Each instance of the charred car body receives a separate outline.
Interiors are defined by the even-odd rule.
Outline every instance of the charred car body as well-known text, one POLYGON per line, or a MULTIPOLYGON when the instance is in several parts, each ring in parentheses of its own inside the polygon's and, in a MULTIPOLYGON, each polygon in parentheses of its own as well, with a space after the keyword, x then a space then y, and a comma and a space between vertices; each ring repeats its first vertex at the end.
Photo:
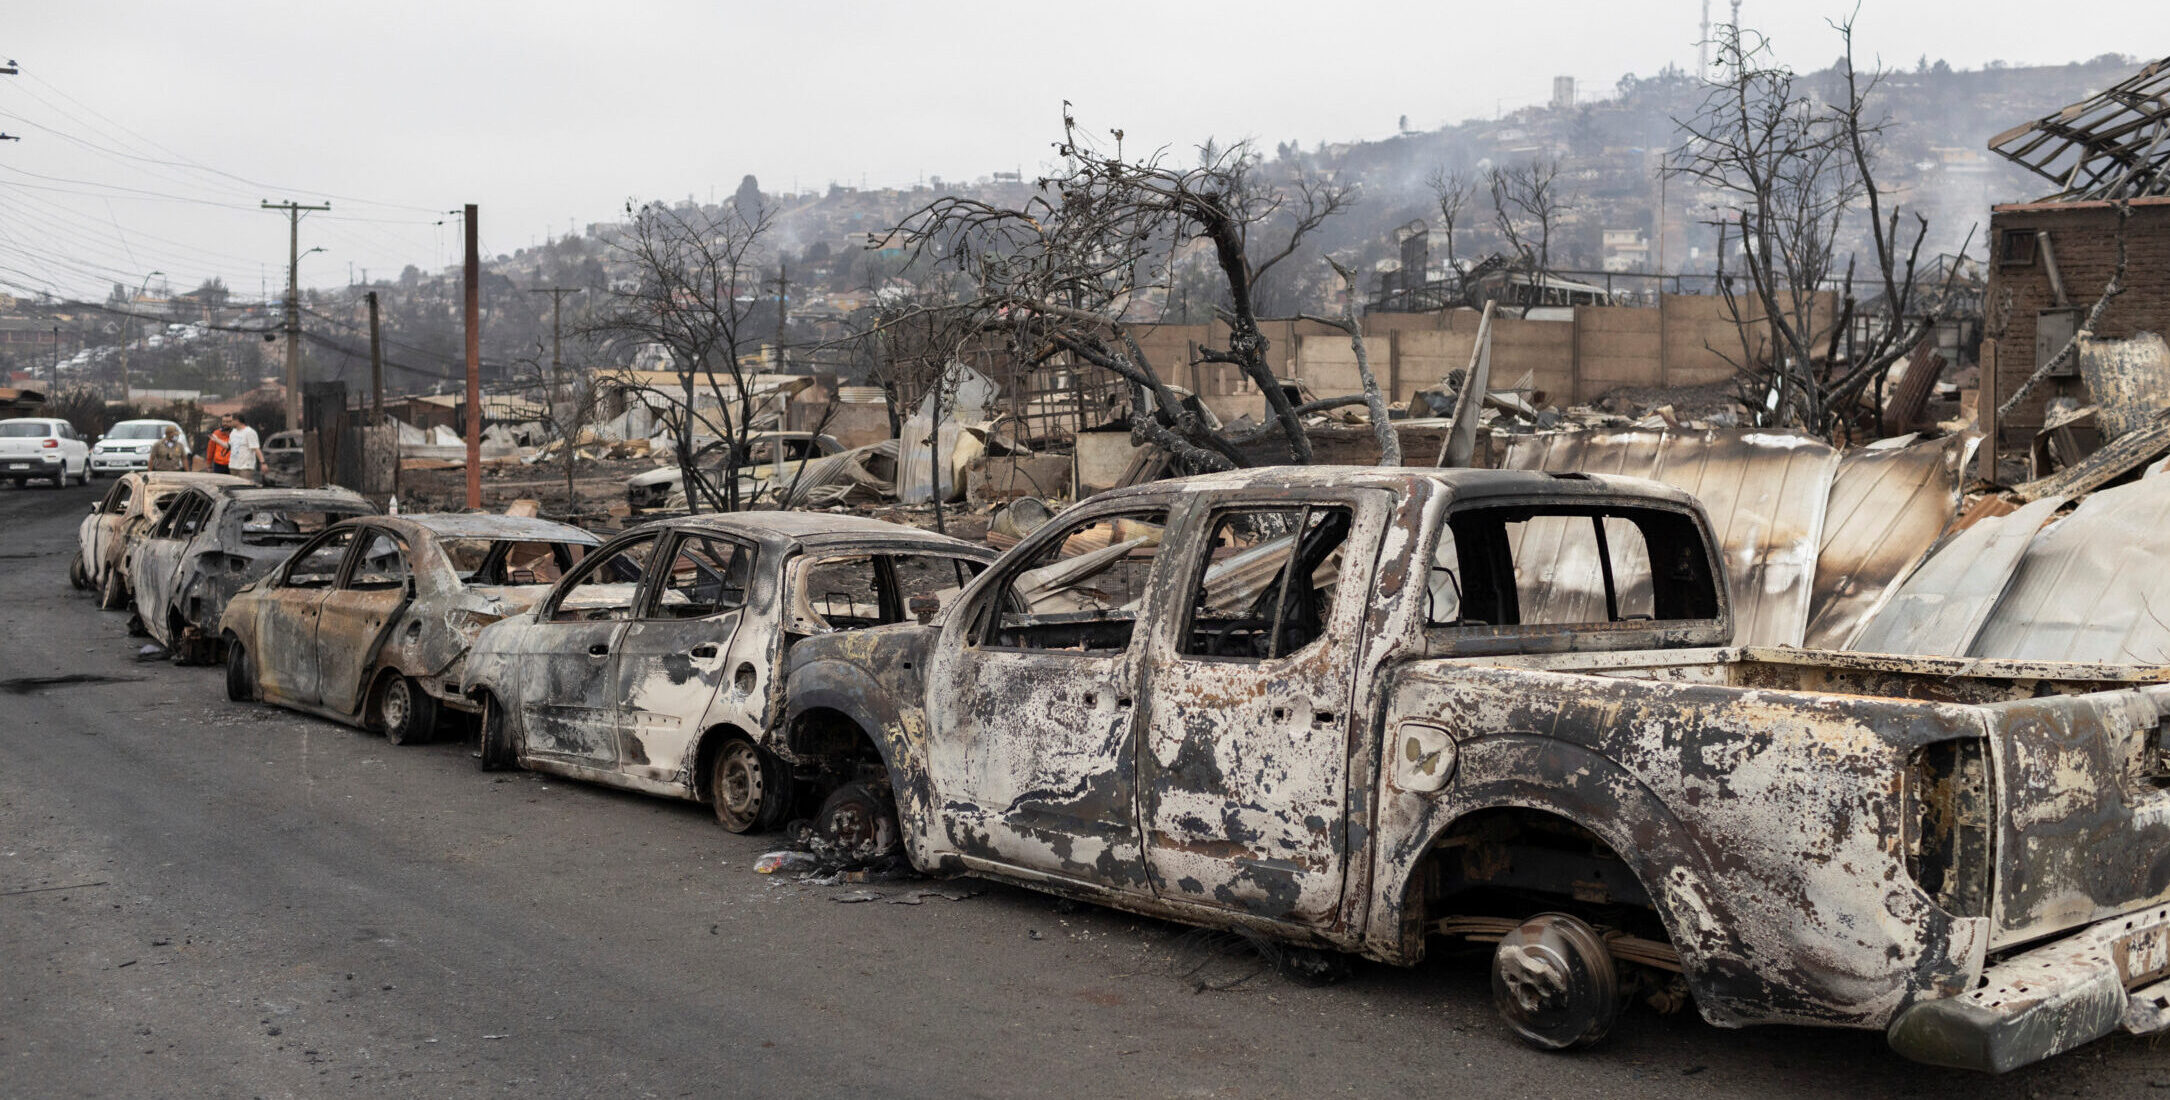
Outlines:
POLYGON ((483 710, 482 760, 484 767, 519 765, 651 793, 711 802, 725 827, 744 832, 779 825, 793 803, 798 781, 776 756, 774 739, 783 710, 781 662, 788 647, 809 636, 902 621, 916 609, 927 613, 971 578, 993 555, 984 549, 917 529, 865 519, 799 512, 740 512, 649 523, 608 542, 568 575, 534 611, 490 625, 474 640, 461 687, 483 710))
POLYGON ((222 485, 192 485, 167 506, 165 513, 128 552, 126 564, 138 620, 152 638, 184 660, 214 661, 217 629, 227 601, 329 525, 350 516, 376 514, 368 500, 346 489, 266 489, 222 485))
POLYGON ((389 516, 342 520, 298 547, 283 565, 236 594, 225 608, 219 630, 230 699, 256 698, 383 732, 395 745, 426 740, 436 728, 440 708, 469 709, 458 689, 462 661, 475 634, 492 621, 528 610, 599 540, 578 528, 535 518, 465 514, 389 516))
POLYGON ((1900 1053, 1949 1066, 2006 1070, 2109 1033, 2170 1028, 2170 691, 2162 670, 1735 648, 1719 557, 1701 508, 1680 491, 1634 479, 1510 472, 1306 468, 1211 475, 1108 493, 1062 514, 1007 554, 958 597, 940 621, 805 640, 791 652, 784 756, 797 768, 852 775, 874 797, 854 840, 867 852, 898 844, 921 870, 974 873, 1190 923, 1238 928, 1408 965, 1440 937, 1494 941, 1494 998, 1512 1028, 1534 1044, 1563 1048, 1602 1037, 1630 992, 1667 1007, 1692 1001, 1713 1025, 1787 1023, 1884 1029, 1900 1053))
POLYGON ((72 584, 99 593, 102 607, 119 610, 129 604, 125 553, 164 513, 165 507, 184 490, 193 486, 248 485, 242 478, 206 473, 136 471, 121 475, 78 527, 78 554, 69 567, 72 584))

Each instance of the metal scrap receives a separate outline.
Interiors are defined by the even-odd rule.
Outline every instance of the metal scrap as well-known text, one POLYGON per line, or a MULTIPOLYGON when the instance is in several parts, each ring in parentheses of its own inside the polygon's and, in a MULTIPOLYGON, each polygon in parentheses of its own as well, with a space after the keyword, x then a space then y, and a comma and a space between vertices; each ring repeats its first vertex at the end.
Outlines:
POLYGON ((2170 528, 2170 480, 2146 478, 2092 494, 2069 516, 2039 532, 2020 561, 2009 586, 1970 650, 1974 656, 2170 665, 2170 543, 2161 534, 2170 528))
POLYGON ((2006 590, 2013 572, 2042 525, 2065 503, 2064 498, 2048 498, 2028 505, 2010 514, 1985 517, 1958 531, 1913 572, 1882 607, 1871 614, 1842 648, 1871 652, 1951 656, 1965 655, 2006 590))
POLYGON ((1811 598, 1811 614, 1801 643, 1812 648, 1840 649, 1932 547, 1958 508, 1964 459, 1969 449, 1965 437, 1954 436, 1910 446, 1871 446, 1842 454, 1830 492, 1811 598))

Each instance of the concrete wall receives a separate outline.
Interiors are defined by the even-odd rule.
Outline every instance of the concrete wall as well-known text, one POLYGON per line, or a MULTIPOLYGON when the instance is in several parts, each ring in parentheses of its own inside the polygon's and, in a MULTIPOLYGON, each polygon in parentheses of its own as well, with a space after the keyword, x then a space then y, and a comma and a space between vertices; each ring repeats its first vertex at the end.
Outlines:
MULTIPOLYGON (((1494 318, 1491 379, 1497 388, 1515 384, 1526 372, 1548 401, 1559 404, 1586 403, 1617 387, 1672 387, 1719 383, 1731 377, 1742 348, 1741 335, 1723 298, 1664 294, 1658 308, 1578 307, 1572 321, 1532 320, 1505 316, 1494 318)), ((1450 371, 1468 367, 1481 315, 1470 309, 1417 314, 1377 313, 1364 318, 1367 354, 1378 383, 1399 402, 1421 390, 1438 387, 1450 371)), ((1165 381, 1199 394, 1224 421, 1244 414, 1262 419, 1266 403, 1252 384, 1232 365, 1193 363, 1196 346, 1225 346, 1225 325, 1138 326, 1134 332, 1149 362, 1165 381)), ((1317 323, 1280 320, 1261 323, 1275 375, 1304 382, 1318 398, 1360 392, 1353 351, 1345 334, 1317 323)), ((1834 295, 1822 294, 1815 308, 1820 328, 1836 320, 1834 295)), ((1761 353, 1761 329, 1751 331, 1761 353)))

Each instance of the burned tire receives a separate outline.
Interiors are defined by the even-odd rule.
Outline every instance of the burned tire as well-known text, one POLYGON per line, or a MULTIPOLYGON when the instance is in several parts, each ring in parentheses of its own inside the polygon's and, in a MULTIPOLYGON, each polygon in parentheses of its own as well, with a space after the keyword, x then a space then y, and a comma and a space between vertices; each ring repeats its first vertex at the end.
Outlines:
POLYGON ((1495 1005, 1512 1030, 1531 1046, 1548 1050, 1563 1050, 1595 1043, 1608 1033, 1618 1018, 1622 1000, 1616 966, 1603 938, 1585 922, 1567 914, 1547 913, 1529 919, 1503 937, 1495 951, 1491 976, 1495 1005))
POLYGON ((72 587, 78 590, 88 590, 91 586, 91 581, 80 551, 71 559, 68 569, 68 577, 72 587))
POLYGON ((380 677, 372 707, 387 742, 394 745, 418 744, 430 740, 436 729, 438 710, 437 700, 429 695, 411 679, 397 673, 390 673, 380 677))
POLYGON ((791 779, 783 763, 741 736, 730 736, 716 754, 710 770, 710 801, 719 824, 732 833, 765 832, 780 826, 790 809, 791 779))
POLYGON ((252 658, 246 647, 237 642, 230 642, 227 647, 225 662, 225 681, 227 697, 231 702, 251 702, 256 700, 258 692, 252 658))
POLYGON ((513 769, 518 766, 518 732, 514 718, 494 695, 485 694, 483 701, 477 757, 479 767, 484 771, 513 769))
POLYGON ((130 602, 125 579, 117 567, 108 570, 100 590, 99 607, 103 610, 122 610, 127 608, 130 602))
POLYGON ((892 859, 902 852, 902 837, 892 794, 886 783, 880 784, 858 781, 840 786, 825 799, 813 822, 812 841, 819 855, 846 865, 878 863, 892 859))

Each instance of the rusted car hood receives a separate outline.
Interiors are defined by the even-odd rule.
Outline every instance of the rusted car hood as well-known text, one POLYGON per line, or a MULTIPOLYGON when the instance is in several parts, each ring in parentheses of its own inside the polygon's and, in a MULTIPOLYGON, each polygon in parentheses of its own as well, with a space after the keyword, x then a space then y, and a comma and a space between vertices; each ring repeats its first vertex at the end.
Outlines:
POLYGON ((1992 935, 1995 946, 2031 940, 2170 900, 2170 744, 2170 685, 1986 705, 1998 779, 1995 839, 1997 875, 1992 935))

